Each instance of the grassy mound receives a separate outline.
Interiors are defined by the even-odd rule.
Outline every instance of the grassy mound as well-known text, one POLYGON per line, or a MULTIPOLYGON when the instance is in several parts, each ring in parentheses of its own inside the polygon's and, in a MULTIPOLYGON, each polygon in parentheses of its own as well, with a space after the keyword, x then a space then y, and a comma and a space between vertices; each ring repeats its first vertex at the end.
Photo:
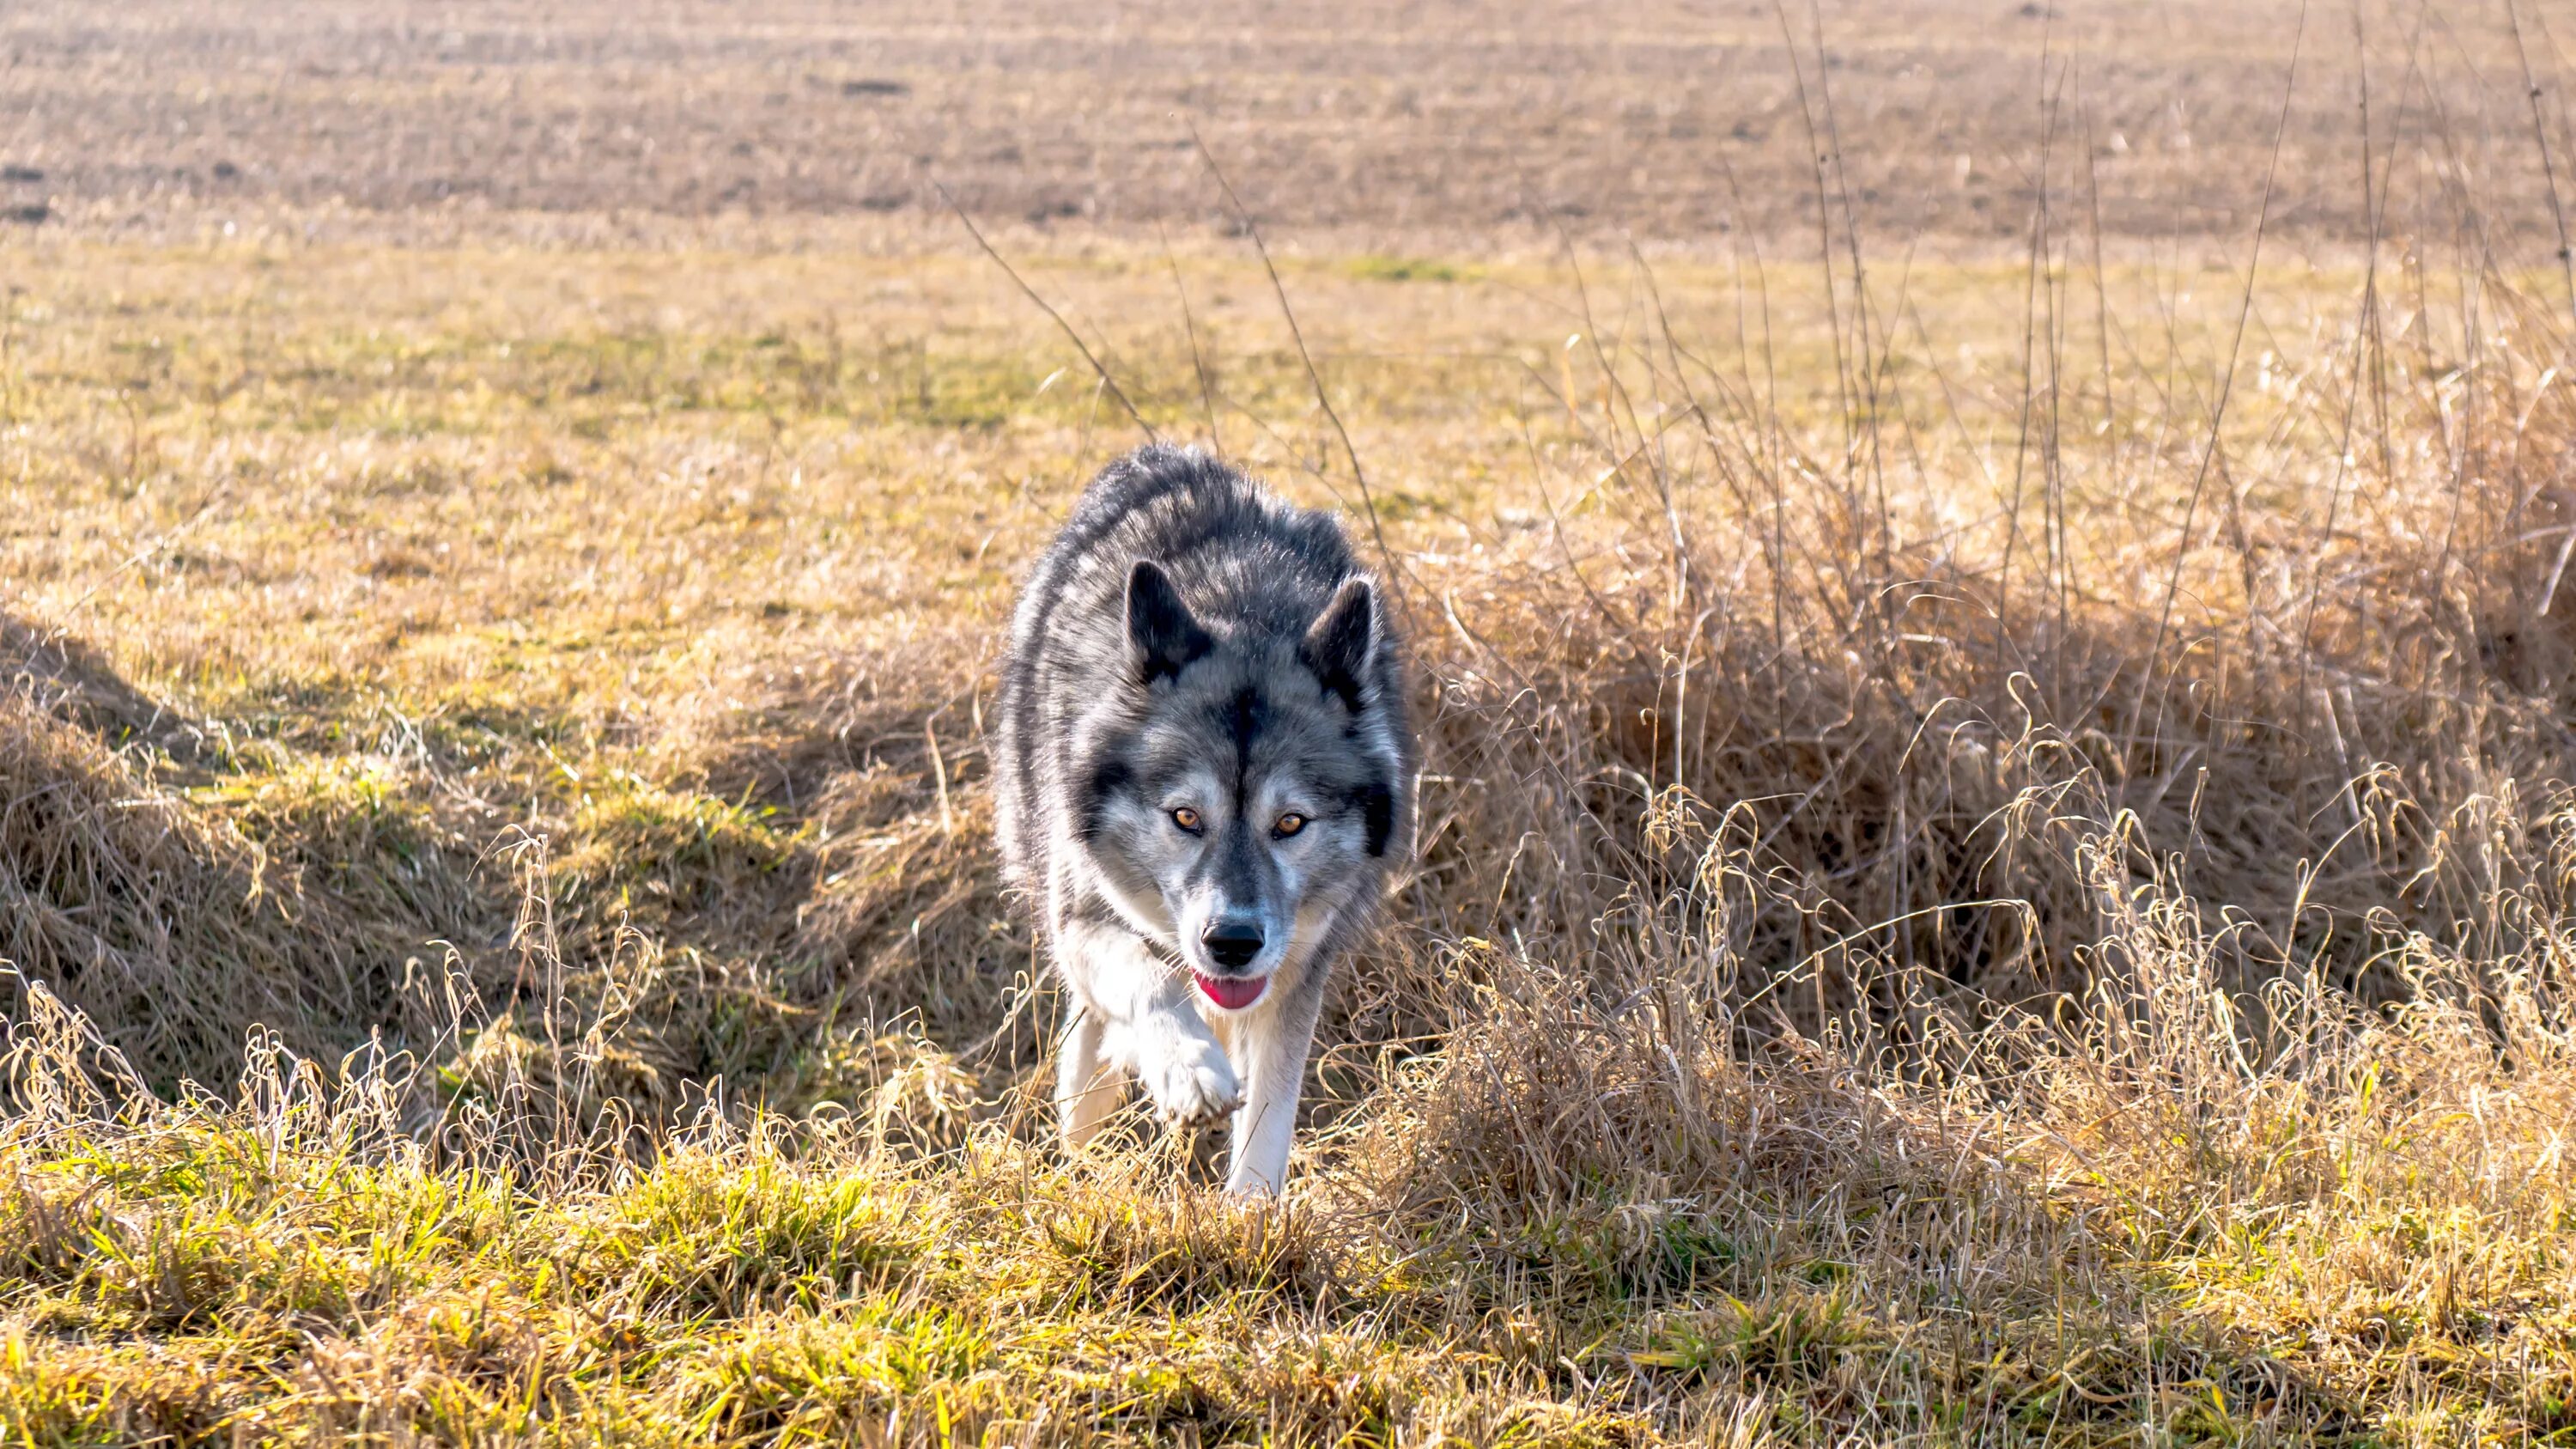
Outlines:
POLYGON ((267 1046, 234 1101, 95 1094, 97 1042, 41 994, 6 1063, 17 1106, 0 1149, 9 1333, 0 1404, 30 1442, 530 1438, 672 1443, 1271 1440, 1622 1443, 1669 1438, 2030 1440, 2538 1436, 2568 1428, 2569 1166, 2554 1141, 2576 1098, 2562 966, 2551 957, 2473 963, 2420 940, 2407 959, 2415 1003, 2382 1017, 2311 977, 2271 991, 2276 1049, 2256 1063, 2223 988, 2226 948, 2170 885, 2132 889, 2136 840, 2102 836, 2084 858, 2113 926, 2088 1010, 1961 1039, 1946 1085, 1908 1080, 1852 1045, 1795 1038, 1746 1054, 1729 994, 1638 962, 1579 975, 1480 949, 1460 1029, 1341 1123, 1291 1210, 1246 1209, 1183 1187, 1175 1153, 1071 1164, 989 1127, 931 1156, 884 1112, 738 1126, 712 1115, 639 1161, 570 1117, 544 1145, 481 1120, 425 1139, 402 1119, 419 1064, 379 1059, 336 1076, 267 1046))

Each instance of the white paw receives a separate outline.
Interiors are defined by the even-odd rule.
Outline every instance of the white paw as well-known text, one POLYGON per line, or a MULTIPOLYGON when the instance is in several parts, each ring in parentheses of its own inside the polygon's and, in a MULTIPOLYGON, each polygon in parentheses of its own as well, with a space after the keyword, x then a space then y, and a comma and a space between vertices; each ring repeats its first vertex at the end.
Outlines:
POLYGON ((1232 1113, 1242 1102, 1240 1079, 1222 1051, 1213 1041, 1176 1043, 1156 1060, 1146 1063, 1139 1075, 1141 1084, 1161 1120, 1175 1124, 1209 1121, 1232 1113))

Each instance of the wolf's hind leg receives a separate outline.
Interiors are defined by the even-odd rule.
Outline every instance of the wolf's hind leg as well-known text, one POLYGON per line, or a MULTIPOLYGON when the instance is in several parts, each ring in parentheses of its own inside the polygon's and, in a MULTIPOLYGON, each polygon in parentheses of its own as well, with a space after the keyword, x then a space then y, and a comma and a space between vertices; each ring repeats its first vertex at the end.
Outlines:
POLYGON ((1114 1064, 1104 1062, 1101 1051, 1105 1025, 1093 1011, 1080 1008, 1060 1040, 1056 1100, 1060 1137, 1067 1150, 1078 1150, 1087 1144, 1119 1104, 1121 1074, 1114 1064))

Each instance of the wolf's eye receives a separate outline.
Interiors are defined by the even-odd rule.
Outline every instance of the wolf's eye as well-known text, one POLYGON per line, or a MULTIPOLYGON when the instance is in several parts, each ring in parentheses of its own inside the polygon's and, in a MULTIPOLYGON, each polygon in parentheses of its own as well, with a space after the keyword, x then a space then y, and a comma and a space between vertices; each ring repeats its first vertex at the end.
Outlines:
POLYGON ((1170 811, 1172 821, 1181 829, 1194 835, 1200 832, 1203 822, 1199 812, 1189 807, 1183 806, 1170 811))
POLYGON ((1307 817, 1291 811, 1279 817, 1274 826, 1274 833, 1281 838, 1291 837, 1299 833, 1308 823, 1307 817))

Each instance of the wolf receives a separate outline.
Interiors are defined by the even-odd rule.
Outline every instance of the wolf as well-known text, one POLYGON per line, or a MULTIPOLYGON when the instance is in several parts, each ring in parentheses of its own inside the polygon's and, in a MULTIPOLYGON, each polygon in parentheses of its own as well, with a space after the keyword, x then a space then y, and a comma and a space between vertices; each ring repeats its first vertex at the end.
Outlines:
POLYGON ((1197 450, 1155 444, 1110 464, 1090 484, 1022 587, 1003 660, 991 749, 1005 879, 1033 911, 1046 952, 1075 1009, 1060 1043, 1056 1102, 1060 1137, 1076 1150, 1096 1133, 1132 1077, 1167 1123, 1233 1118, 1230 1191, 1275 1195, 1285 1176, 1302 1079, 1331 967, 1363 934, 1413 848, 1419 753, 1407 714, 1404 657, 1382 592, 1331 515, 1288 505, 1237 470, 1197 450))

